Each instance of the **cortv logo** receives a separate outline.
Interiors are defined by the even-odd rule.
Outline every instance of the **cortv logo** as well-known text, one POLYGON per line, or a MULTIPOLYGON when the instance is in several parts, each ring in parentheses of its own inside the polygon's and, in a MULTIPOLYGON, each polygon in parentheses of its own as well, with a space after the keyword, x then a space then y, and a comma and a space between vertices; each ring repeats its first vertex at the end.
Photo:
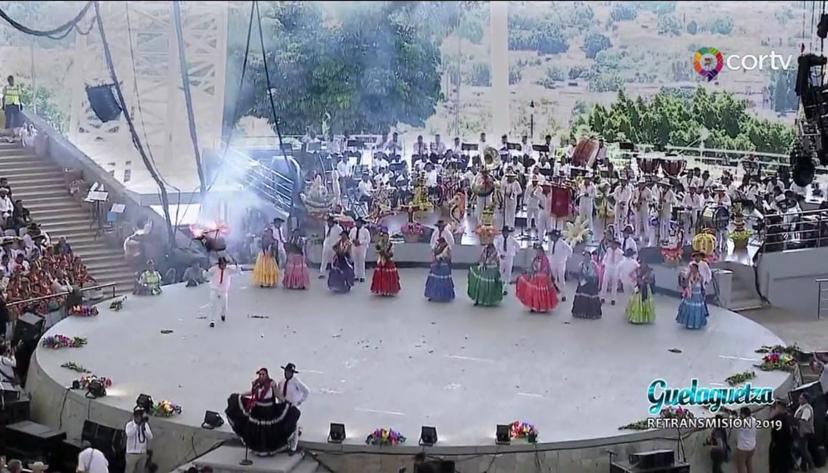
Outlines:
POLYGON ((715 47, 703 47, 696 51, 693 58, 693 67, 696 73, 700 75, 708 81, 713 81, 724 68, 735 71, 740 70, 744 71, 761 70, 788 70, 792 60, 792 56, 785 57, 771 50, 769 54, 755 55, 751 54, 745 55, 725 55, 715 47))
POLYGON ((697 50, 694 56, 693 65, 696 72, 703 77, 710 81, 714 80, 715 78, 724 67, 724 60, 723 55, 717 48, 711 48, 705 47, 697 50))

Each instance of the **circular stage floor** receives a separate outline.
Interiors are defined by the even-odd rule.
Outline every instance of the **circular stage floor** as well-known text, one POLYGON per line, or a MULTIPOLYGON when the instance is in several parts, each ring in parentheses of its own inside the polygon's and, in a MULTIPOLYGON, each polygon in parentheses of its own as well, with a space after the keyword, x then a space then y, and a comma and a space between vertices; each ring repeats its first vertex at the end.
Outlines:
MULTIPOLYGON (((206 410, 223 412, 229 393, 247 391, 258 367, 269 367, 272 376, 281 377, 280 365, 294 361, 312 392, 302 411, 303 441, 325 442, 330 422, 346 423, 350 443, 361 444, 374 427, 391 427, 408 436, 414 446, 422 424, 436 426, 442 447, 492 445, 496 425, 523 419, 536 425, 541 443, 600 439, 633 433, 617 427, 647 417, 647 387, 654 378, 665 378, 672 387, 687 386, 694 377, 703 385, 724 386, 725 377, 750 369, 760 357, 753 351, 762 345, 783 343, 775 334, 737 314, 712 306, 708 327, 697 331, 686 330, 674 321, 678 299, 658 295, 656 324, 636 327, 625 321, 622 302, 615 306, 605 305, 603 320, 574 320, 570 314, 574 284, 566 288, 568 299, 551 314, 529 314, 511 294, 497 308, 475 308, 466 296, 466 272, 453 273, 459 298, 448 304, 429 303, 422 295, 427 269, 401 270, 403 292, 393 299, 371 296, 368 283, 358 284, 350 294, 329 294, 324 281, 313 278, 311 290, 262 289, 250 285, 250 272, 234 278, 227 322, 208 328, 208 287, 167 286, 158 297, 129 297, 120 312, 111 312, 104 303, 97 318, 67 318, 48 332, 88 338, 85 348, 54 350, 38 348, 36 361, 45 376, 61 390, 79 375, 59 365, 70 360, 115 381, 107 397, 94 401, 123 410, 126 420, 139 393, 149 393, 155 400, 168 399, 183 406, 183 414, 170 421, 197 429, 206 410)), ((788 378, 786 373, 758 371, 753 385, 779 387, 788 378)))

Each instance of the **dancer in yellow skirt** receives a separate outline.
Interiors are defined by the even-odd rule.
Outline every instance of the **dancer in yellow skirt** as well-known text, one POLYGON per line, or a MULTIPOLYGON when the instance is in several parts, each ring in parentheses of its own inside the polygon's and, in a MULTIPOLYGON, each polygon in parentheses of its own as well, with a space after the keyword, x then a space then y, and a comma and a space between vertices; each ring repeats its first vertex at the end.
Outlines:
POLYGON ((253 282, 261 287, 275 287, 278 281, 279 271, 275 258, 278 248, 271 229, 268 228, 263 232, 261 244, 261 250, 258 254, 253 273, 253 282))

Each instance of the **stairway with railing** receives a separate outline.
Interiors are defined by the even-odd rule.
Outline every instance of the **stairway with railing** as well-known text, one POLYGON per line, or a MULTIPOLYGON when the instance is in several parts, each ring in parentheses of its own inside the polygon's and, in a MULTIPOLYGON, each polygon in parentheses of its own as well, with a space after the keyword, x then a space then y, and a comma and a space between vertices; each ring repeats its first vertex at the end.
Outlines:
MULTIPOLYGON (((223 161, 224 167, 219 172, 226 176, 238 177, 240 182, 247 188, 251 190, 264 200, 272 205, 286 217, 294 214, 296 207, 296 183, 295 179, 286 174, 274 170, 271 163, 259 161, 232 147, 228 147, 223 161)), ((284 162, 288 166, 295 166, 298 175, 298 165, 292 158, 286 157, 284 162)))

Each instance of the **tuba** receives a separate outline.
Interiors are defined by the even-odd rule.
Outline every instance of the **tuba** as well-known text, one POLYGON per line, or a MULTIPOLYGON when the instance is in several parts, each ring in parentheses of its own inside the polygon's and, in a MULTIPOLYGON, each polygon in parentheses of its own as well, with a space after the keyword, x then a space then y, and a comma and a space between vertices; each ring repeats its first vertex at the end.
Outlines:
POLYGON ((487 146, 483 153, 483 165, 487 170, 491 171, 500 167, 500 156, 498 150, 491 146, 487 146))

